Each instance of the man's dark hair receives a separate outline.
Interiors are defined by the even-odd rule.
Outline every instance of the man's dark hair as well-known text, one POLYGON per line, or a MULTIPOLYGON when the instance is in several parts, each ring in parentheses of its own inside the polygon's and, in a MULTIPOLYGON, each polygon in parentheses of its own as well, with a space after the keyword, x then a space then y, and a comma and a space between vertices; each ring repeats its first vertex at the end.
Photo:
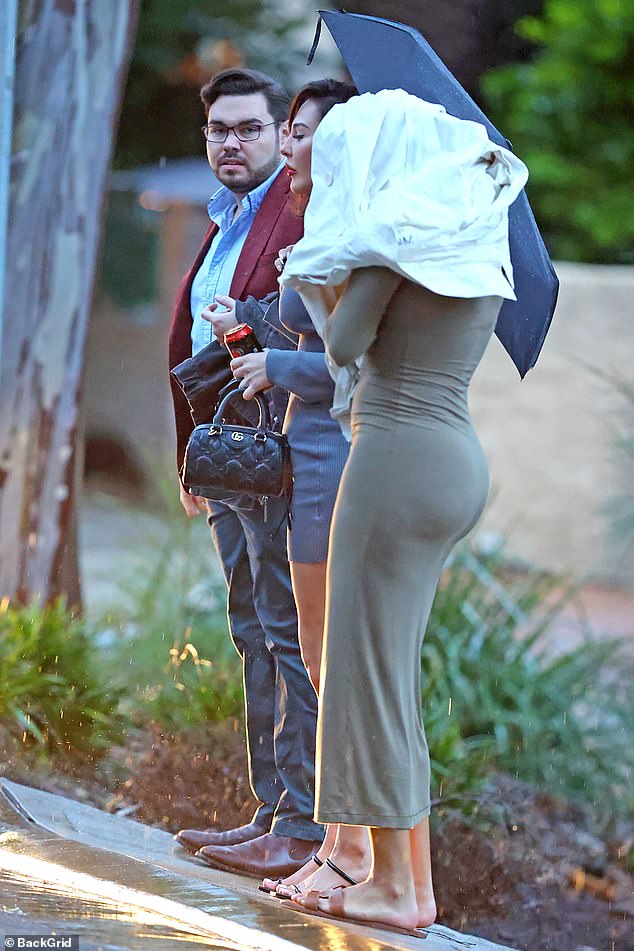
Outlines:
POLYGON ((205 111, 207 115, 212 104, 221 96, 228 96, 247 95, 261 92, 265 96, 270 113, 277 126, 281 125, 287 119, 290 102, 290 97, 281 85, 272 78, 261 72, 245 68, 234 68, 223 71, 212 78, 201 90, 201 98, 205 106, 205 111))
POLYGON ((328 78, 321 80, 315 80, 304 85, 293 98, 288 115, 289 127, 300 108, 308 100, 314 101, 322 119, 334 105, 344 103, 354 96, 358 95, 358 91, 354 85, 328 78))

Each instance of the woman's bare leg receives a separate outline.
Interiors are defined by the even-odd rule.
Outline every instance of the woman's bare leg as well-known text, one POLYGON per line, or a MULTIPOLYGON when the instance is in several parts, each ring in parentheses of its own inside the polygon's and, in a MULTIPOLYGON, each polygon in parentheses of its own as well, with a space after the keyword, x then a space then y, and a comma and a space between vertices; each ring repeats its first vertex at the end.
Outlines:
POLYGON ((290 562, 292 584, 297 608, 299 641, 303 661, 312 684, 317 694, 319 693, 319 679, 325 618, 326 578, 326 562, 312 563, 290 562))
POLYGON ((410 841, 414 882, 419 916, 418 927, 423 928, 432 924, 436 917, 436 905, 434 895, 432 877, 429 826, 429 818, 425 818, 416 826, 410 830, 410 841))
POLYGON ((278 894, 289 898, 314 890, 327 891, 334 888, 351 886, 349 878, 358 883, 366 879, 371 869, 371 848, 368 827, 335 825, 328 827, 328 830, 336 830, 336 836, 331 850, 323 856, 324 864, 321 868, 309 868, 310 874, 299 881, 292 881, 292 876, 285 880, 277 889, 278 894), (326 863, 326 857, 345 874, 346 878, 326 863))
MULTIPOLYGON (((410 830, 371 828, 371 835, 373 859, 372 869, 367 879, 361 884, 345 888, 343 894, 343 913, 345 918, 378 922, 408 929, 417 928, 420 919, 413 873, 410 830)), ((327 896, 319 900, 319 907, 325 911, 330 911, 330 900, 327 896)), ((297 896, 294 900, 300 904, 304 904, 305 896, 297 896)))

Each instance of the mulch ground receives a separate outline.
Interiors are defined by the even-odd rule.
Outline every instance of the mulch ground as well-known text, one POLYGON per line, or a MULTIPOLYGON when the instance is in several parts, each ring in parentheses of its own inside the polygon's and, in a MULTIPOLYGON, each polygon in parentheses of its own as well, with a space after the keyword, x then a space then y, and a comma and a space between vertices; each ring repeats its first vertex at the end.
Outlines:
MULTIPOLYGON (((478 821, 438 807, 433 822, 434 879, 441 923, 525 951, 634 951, 634 881, 618 859, 632 849, 631 830, 620 830, 621 841, 610 846, 589 830, 586 817, 575 807, 535 792, 531 787, 506 777, 498 777, 481 796, 478 821)), ((226 723, 169 737, 156 729, 132 736, 125 748, 118 749, 95 768, 63 761, 53 770, 5 741, 0 775, 86 801, 171 831, 189 827, 230 828, 249 821, 253 810, 241 731, 236 724, 226 723)))

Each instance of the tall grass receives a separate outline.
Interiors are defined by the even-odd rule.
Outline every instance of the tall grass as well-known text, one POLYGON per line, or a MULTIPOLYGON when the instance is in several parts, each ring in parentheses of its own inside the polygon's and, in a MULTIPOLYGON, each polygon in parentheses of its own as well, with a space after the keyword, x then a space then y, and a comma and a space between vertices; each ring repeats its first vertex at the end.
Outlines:
MULTIPOLYGON (((555 597, 561 585, 554 579, 533 574, 513 582, 504 576, 500 565, 475 556, 468 548, 460 549, 447 569, 438 592, 423 647, 424 705, 433 716, 444 710, 448 732, 452 720, 466 750, 481 758, 483 769, 493 768, 507 772, 550 791, 589 803, 608 817, 634 810, 634 703, 631 687, 634 665, 625 659, 619 641, 585 639, 579 646, 556 653, 549 630, 563 604, 573 594, 568 590, 555 597)), ((455 784, 454 766, 460 769, 460 761, 444 764, 444 772, 455 784)), ((443 769, 436 769, 438 786, 443 775, 443 769)), ((432 734, 432 757, 437 755, 432 734)))
POLYGON ((0 608, 0 722, 15 739, 49 752, 70 751, 97 756, 104 752, 113 741, 121 737, 123 722, 117 711, 120 694, 103 675, 96 650, 83 622, 69 614, 63 600, 42 608, 36 601, 27 607, 13 606, 5 601, 0 608))

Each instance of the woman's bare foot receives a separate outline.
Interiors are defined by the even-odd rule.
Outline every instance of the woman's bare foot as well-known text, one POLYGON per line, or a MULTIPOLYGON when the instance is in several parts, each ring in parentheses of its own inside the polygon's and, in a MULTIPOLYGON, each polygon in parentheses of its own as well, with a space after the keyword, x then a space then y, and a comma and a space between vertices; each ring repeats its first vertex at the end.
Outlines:
POLYGON ((348 886, 365 880, 370 872, 371 864, 371 856, 370 841, 367 829, 361 827, 339 826, 334 846, 321 867, 309 869, 311 873, 300 881, 291 881, 287 879, 276 887, 276 894, 283 898, 291 898, 311 890, 328 891, 335 888, 348 886))
POLYGON ((292 886, 298 886, 313 874, 316 870, 322 866, 333 850, 336 841, 337 825, 329 825, 326 830, 326 834, 322 843, 315 856, 311 857, 299 870, 282 880, 265 878, 262 883, 262 888, 275 892, 280 885, 291 887, 289 895, 284 894, 284 897, 290 897, 290 893, 296 893, 296 888, 292 886))
POLYGON ((417 901, 418 913, 418 921, 416 927, 421 929, 429 927, 435 922, 437 915, 437 911, 436 904, 433 898, 423 904, 419 901, 417 901))
POLYGON ((371 922, 409 931, 430 924, 435 916, 429 857, 428 820, 424 820, 412 829, 372 828, 371 833, 373 863, 371 872, 361 884, 325 893, 314 890, 304 895, 295 896, 294 901, 310 909, 322 911, 350 920, 371 922))
POLYGON ((345 864, 343 860, 336 861, 334 857, 330 861, 337 866, 337 870, 326 863, 307 877, 299 884, 292 884, 280 883, 276 889, 276 894, 283 898, 293 898, 309 891, 315 891, 326 892, 336 888, 349 887, 367 878, 370 862, 353 862, 347 860, 345 864))
POLYGON ((366 922, 409 930, 418 929, 420 915, 413 886, 402 888, 396 883, 389 884, 383 883, 379 884, 371 878, 361 884, 320 894, 314 891, 293 898, 294 902, 308 909, 318 910, 349 921, 366 922))
POLYGON ((278 893, 278 889, 285 889, 283 897, 290 897, 290 893, 295 893, 299 885, 306 880, 317 870, 324 864, 318 853, 316 853, 299 870, 284 879, 273 879, 265 878, 262 882, 262 888, 278 893), (286 889, 290 889, 289 896, 286 895, 286 889))
POLYGON ((419 913, 418 928, 424 928, 430 926, 435 921, 437 913, 432 881, 429 830, 429 819, 425 818, 416 826, 410 830, 410 845, 414 886, 419 913))

